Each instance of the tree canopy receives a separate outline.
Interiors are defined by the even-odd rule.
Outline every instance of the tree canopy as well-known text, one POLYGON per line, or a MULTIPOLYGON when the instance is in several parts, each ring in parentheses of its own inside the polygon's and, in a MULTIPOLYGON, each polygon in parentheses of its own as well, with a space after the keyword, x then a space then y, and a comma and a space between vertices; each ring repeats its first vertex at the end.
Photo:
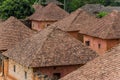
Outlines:
MULTIPOLYGON (((0 0, 0 18, 6 19, 11 16, 14 16, 20 19, 23 18, 24 18, 31 15, 33 12, 34 11, 32 7, 31 6, 35 3, 41 3, 47 1, 45 0, 0 0)), ((63 5, 65 1, 65 10, 69 12, 71 12, 82 6, 86 4, 92 4, 90 3, 95 4, 102 4, 106 6, 110 5, 115 6, 120 6, 120 2, 114 2, 117 0, 57 0, 63 3, 63 5)))
POLYGON ((2 19, 6 19, 11 16, 14 16, 20 19, 22 18, 26 18, 24 17, 31 15, 33 11, 32 7, 31 6, 29 1, 27 0, 5 0, 5 2, 4 0, 0 6, 0 16, 2 19))

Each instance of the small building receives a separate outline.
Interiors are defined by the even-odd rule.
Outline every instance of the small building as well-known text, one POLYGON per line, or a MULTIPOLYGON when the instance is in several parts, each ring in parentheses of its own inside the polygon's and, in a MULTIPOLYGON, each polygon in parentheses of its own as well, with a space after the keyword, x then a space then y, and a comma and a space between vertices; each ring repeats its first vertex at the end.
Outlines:
POLYGON ((83 41, 85 45, 89 46, 89 47, 97 52, 97 53, 102 54, 106 52, 108 50, 115 46, 119 43, 120 43, 120 22, 119 24, 120 18, 119 19, 120 15, 120 12, 116 11, 114 11, 112 12, 106 16, 101 19, 97 20, 99 21, 93 22, 95 21, 91 22, 92 25, 91 26, 89 25, 90 26, 86 25, 89 27, 83 26, 87 28, 84 30, 80 30, 80 32, 79 33, 84 35, 83 37, 83 41))
POLYGON ((53 24, 54 25, 55 25, 60 29, 67 32, 77 39, 83 42, 83 36, 79 34, 78 34, 81 29, 87 29, 83 26, 86 25, 90 25, 90 22, 96 20, 96 17, 90 15, 85 11, 84 10, 79 8, 80 9, 77 9, 74 13, 73 11, 70 15, 63 19, 53 24))
POLYGON ((32 21, 32 29, 39 31, 43 29, 53 23, 64 18, 65 17, 69 15, 66 11, 60 8, 60 7, 53 3, 48 4, 46 7, 45 7, 41 9, 41 8, 36 11, 33 15, 29 17, 30 18, 28 19, 32 21))
POLYGON ((92 50, 85 46, 78 40, 72 37, 67 33, 63 31, 52 26, 50 26, 43 30, 38 33, 39 34, 34 35, 30 38, 28 38, 24 40, 13 48, 12 48, 2 54, 5 56, 4 61, 4 77, 9 80, 9 79, 16 80, 36 80, 36 75, 37 77, 38 78, 44 76, 48 77, 48 78, 53 80, 57 80, 62 77, 73 71, 87 63, 88 61, 92 60, 98 56, 98 54, 92 50))
POLYGON ((102 56, 100 56, 93 60, 89 62, 85 65, 78 69, 79 70, 74 71, 63 78, 59 80, 119 80, 120 78, 120 43, 118 46, 112 49, 102 56))
POLYGON ((0 24, 0 74, 2 70, 1 68, 2 66, 2 57, 1 53, 5 51, 6 51, 14 46, 18 43, 19 43, 24 39, 29 37, 33 35, 35 32, 34 32, 24 25, 24 24, 14 17, 11 17, 5 21, 1 23, 0 24))

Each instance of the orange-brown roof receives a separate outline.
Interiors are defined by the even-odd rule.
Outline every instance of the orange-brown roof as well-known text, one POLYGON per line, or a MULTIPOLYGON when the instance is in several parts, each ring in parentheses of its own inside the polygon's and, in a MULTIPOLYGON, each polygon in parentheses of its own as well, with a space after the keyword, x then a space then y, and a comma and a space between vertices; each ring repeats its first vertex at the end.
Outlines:
POLYGON ((67 17, 53 24, 54 25, 58 26, 61 30, 66 31, 78 31, 85 28, 84 25, 89 25, 92 20, 93 22, 96 18, 95 17, 90 15, 85 11, 79 8, 79 9, 72 13, 67 17))
POLYGON ((42 8, 43 6, 39 4, 34 4, 32 5, 35 10, 35 11, 42 8))
POLYGON ((82 44, 80 41, 72 37, 72 36, 65 32, 52 26, 43 30, 37 34, 31 37, 26 39, 19 44, 17 45, 13 48, 8 50, 7 52, 3 53, 3 55, 4 55, 15 61, 20 64, 24 66, 31 67, 39 67, 52 66, 56 66, 71 65, 84 64, 89 61, 93 59, 98 56, 98 54, 82 44))
POLYGON ((35 11, 32 15, 27 18, 28 19, 30 20, 35 19, 39 16, 41 11, 43 7, 42 5, 38 4, 34 4, 33 6, 35 10, 35 11))
POLYGON ((59 80, 119 80, 120 78, 120 43, 119 46, 118 46, 107 52, 104 55, 100 56, 92 61, 88 62, 88 63, 77 70, 69 74, 63 78, 59 80))
POLYGON ((13 17, 10 17, 10 18, 6 20, 6 21, 1 24, 0 25, 0 50, 6 50, 12 47, 17 43, 28 37, 30 37, 34 32, 27 27, 21 22, 17 19, 13 17))
POLYGON ((48 4, 46 7, 45 7, 39 10, 38 12, 34 13, 34 17, 30 18, 31 20, 44 21, 56 21, 62 19, 67 16, 69 15, 66 11, 60 8, 60 7, 53 3, 48 4))
POLYGON ((53 3, 57 5, 64 5, 62 3, 57 0, 46 0, 45 4, 48 4, 52 2, 53 3))
POLYGON ((95 23, 94 21, 90 23, 93 24, 92 26, 85 30, 81 30, 80 33, 92 36, 104 39, 119 39, 120 37, 120 22, 119 24, 120 20, 120 17, 119 19, 120 15, 120 12, 116 11, 113 11, 113 12, 109 14, 101 19, 100 19, 96 22, 95 23))

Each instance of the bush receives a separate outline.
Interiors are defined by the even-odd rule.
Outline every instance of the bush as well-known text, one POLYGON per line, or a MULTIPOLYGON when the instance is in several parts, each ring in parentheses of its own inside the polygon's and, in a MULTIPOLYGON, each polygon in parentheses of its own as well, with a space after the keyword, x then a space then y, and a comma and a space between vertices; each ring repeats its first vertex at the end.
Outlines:
POLYGON ((109 13, 105 12, 100 12, 97 14, 97 18, 101 18, 107 15, 109 13))

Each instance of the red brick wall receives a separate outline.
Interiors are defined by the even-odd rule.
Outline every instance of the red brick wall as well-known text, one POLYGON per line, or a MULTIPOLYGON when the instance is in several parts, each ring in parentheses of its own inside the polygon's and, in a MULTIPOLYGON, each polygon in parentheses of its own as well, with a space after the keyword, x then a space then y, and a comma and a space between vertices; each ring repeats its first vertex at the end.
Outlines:
POLYGON ((85 41, 90 41, 90 46, 89 47, 98 53, 101 54, 105 53, 105 52, 116 45, 120 42, 119 40, 106 40, 98 38, 97 38, 90 36, 84 35, 84 43, 85 45, 85 41), (101 44, 100 49, 98 45, 100 44, 100 46, 101 44))
POLYGON ((107 40, 107 49, 110 49, 115 46, 119 44, 120 42, 120 40, 116 39, 117 40, 107 40))
POLYGON ((39 31, 43 29, 48 25, 46 24, 51 24, 55 22, 56 21, 32 21, 32 29, 35 30, 39 31))
POLYGON ((37 71, 38 71, 43 74, 45 75, 49 75, 47 76, 52 77, 54 73, 61 73, 61 77, 62 77, 68 74, 77 69, 81 66, 83 65, 75 65, 73 66, 68 66, 54 67, 50 67, 38 68, 34 68, 35 73, 37 71))

